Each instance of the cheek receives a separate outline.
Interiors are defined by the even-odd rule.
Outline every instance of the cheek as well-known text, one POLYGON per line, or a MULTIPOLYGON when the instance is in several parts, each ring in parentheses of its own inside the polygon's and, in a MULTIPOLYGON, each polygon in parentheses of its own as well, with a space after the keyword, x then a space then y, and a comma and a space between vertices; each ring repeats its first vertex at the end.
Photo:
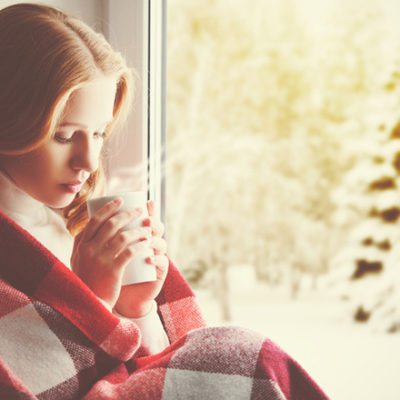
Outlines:
POLYGON ((62 164, 63 160, 62 154, 49 151, 43 150, 30 155, 25 157, 21 161, 21 166, 23 170, 25 170, 27 176, 38 179, 45 179, 54 175, 58 172, 62 164))
POLYGON ((41 158, 35 157, 28 157, 20 160, 19 166, 18 166, 16 171, 17 175, 17 180, 21 182, 25 182, 25 184, 29 187, 34 184, 40 183, 41 181, 46 180, 46 175, 45 173, 46 169, 41 158))

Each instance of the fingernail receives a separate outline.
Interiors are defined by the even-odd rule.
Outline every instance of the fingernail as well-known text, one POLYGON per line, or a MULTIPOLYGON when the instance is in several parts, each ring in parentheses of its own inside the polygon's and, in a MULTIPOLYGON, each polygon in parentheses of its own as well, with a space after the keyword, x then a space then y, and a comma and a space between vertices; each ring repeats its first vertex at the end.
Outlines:
POLYGON ((113 202, 115 205, 119 205, 122 204, 122 200, 121 198, 117 198, 113 200, 113 202))
POLYGON ((143 220, 143 224, 141 225, 148 227, 152 226, 151 225, 151 220, 148 218, 147 218, 143 220))
POLYGON ((153 263, 152 262, 152 261, 151 257, 148 257, 144 260, 149 264, 153 263))

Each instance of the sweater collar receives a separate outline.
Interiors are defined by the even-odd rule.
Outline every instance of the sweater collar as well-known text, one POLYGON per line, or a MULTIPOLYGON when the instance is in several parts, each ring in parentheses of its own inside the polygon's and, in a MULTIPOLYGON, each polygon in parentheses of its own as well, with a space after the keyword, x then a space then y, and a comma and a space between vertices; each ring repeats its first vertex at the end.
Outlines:
POLYGON ((44 225, 48 223, 48 213, 47 206, 30 196, 16 185, 7 174, 0 170, 0 209, 11 218, 21 225, 44 225))

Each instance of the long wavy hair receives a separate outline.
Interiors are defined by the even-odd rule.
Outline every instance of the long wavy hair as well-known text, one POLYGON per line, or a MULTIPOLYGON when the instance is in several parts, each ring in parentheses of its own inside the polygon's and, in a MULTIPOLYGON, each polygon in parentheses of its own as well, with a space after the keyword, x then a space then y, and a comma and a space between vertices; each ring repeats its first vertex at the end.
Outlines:
MULTIPOLYGON (((57 9, 46 6, 26 3, 13 5, 0 10, 0 154, 11 155, 20 155, 34 150, 52 135, 61 117, 68 99, 73 91, 94 79, 99 73, 116 78, 117 86, 112 123, 107 127, 107 137, 120 124, 127 115, 133 93, 132 72, 127 66, 123 57, 113 49, 101 34, 94 31, 84 22, 57 9)), ((68 230, 74 235, 80 232, 88 221, 86 202, 104 183, 104 173, 100 162, 98 170, 92 173, 87 181, 71 203, 63 211, 68 230)))

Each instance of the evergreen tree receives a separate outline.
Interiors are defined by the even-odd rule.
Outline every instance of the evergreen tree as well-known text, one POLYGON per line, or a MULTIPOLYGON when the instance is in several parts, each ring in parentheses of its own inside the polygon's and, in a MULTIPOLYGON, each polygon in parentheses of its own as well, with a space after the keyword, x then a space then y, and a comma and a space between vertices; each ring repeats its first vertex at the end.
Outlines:
POLYGON ((400 73, 394 72, 388 82, 383 85, 380 93, 372 97, 367 106, 367 126, 371 126, 363 139, 363 144, 358 143, 358 152, 362 154, 361 161, 347 174, 345 185, 336 195, 342 196, 341 203, 347 207, 347 224, 354 224, 349 236, 349 246, 340 253, 333 262, 333 266, 340 278, 347 278, 342 292, 351 302, 351 310, 354 320, 362 322, 369 322, 378 329, 390 332, 400 331, 400 306, 398 293, 400 288, 400 266, 399 262, 400 246, 400 80, 400 73), (343 267, 337 271, 337 263, 343 267))

